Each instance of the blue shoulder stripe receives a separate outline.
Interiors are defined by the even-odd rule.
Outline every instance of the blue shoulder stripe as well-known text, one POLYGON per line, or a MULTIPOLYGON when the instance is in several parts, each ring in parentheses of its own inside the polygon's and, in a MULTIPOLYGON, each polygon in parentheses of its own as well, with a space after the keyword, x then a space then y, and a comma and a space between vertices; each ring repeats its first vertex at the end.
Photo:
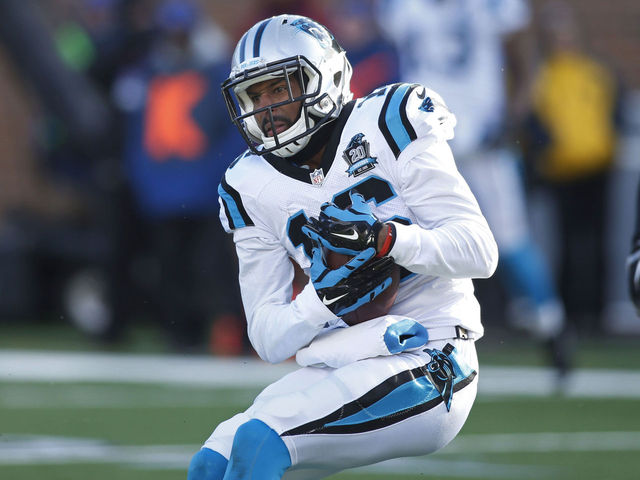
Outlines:
POLYGON ((409 96, 415 85, 405 84, 397 84, 392 87, 383 105, 378 122, 379 127, 396 158, 411 142, 417 138, 417 135, 407 116, 406 107, 409 96))
POLYGON ((248 226, 254 226, 253 222, 247 213, 243 205, 240 194, 232 187, 227 183, 224 176, 218 188, 218 193, 222 200, 224 209, 231 229, 236 229, 248 226))

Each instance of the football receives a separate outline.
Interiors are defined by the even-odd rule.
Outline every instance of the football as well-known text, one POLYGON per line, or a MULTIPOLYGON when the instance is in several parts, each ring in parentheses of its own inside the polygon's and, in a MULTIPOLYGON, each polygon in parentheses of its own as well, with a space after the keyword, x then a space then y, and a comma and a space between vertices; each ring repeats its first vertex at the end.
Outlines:
MULTIPOLYGON (((353 325, 388 314, 396 299, 398 291, 400 278, 400 267, 395 263, 391 274, 392 280, 391 285, 373 300, 363 305, 357 309, 342 316, 342 320, 349 325, 353 325)), ((325 260, 328 267, 332 269, 336 269, 348 262, 353 257, 348 255, 338 253, 330 250, 325 250, 325 260)))

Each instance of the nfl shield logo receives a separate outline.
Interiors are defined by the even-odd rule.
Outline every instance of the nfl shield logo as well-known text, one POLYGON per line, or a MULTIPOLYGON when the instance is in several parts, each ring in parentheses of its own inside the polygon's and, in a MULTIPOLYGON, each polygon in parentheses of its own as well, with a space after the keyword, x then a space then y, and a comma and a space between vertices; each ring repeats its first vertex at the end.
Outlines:
POLYGON ((324 175, 322 169, 317 169, 310 173, 310 175, 311 183, 315 186, 320 186, 323 184, 324 180, 324 175))

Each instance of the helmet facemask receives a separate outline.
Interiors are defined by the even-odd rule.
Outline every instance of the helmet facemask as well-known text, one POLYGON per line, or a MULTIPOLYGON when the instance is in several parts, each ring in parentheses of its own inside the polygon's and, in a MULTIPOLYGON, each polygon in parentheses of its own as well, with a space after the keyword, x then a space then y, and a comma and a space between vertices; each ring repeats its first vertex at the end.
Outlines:
POLYGON ((261 155, 272 152, 283 157, 292 156, 307 145, 312 134, 334 117, 338 106, 327 93, 320 94, 323 79, 320 71, 303 56, 295 56, 240 72, 223 83, 222 90, 231 119, 246 141, 253 153, 261 155), (286 82, 289 97, 285 100, 254 110, 252 102, 246 90, 254 84, 283 77, 286 82), (290 127, 280 133, 276 132, 273 109, 300 101, 300 111, 297 119, 290 127), (272 136, 266 136, 256 119, 256 115, 267 111, 267 121, 271 123, 272 136), (300 86, 300 94, 295 96, 292 87, 292 78, 296 78, 300 86))
MULTIPOLYGON (((232 120, 239 130, 253 153, 260 155, 271 153, 283 157, 290 157, 301 151, 309 142, 312 135, 326 124, 339 116, 344 105, 354 97, 350 89, 352 69, 345 52, 328 29, 320 24, 306 17, 285 14, 272 17, 258 22, 241 37, 232 57, 230 78, 222 84, 223 95, 232 120), (275 97, 279 102, 263 109, 264 103, 260 102, 260 109, 255 109, 246 92, 251 85, 274 78, 287 79, 288 100, 280 101, 286 96, 283 90, 278 91, 283 95, 275 97), (256 121, 256 114, 271 121, 271 132, 275 131, 273 117, 279 115, 277 110, 296 102, 300 105, 299 115, 294 124, 285 130, 267 137, 256 121), (294 97, 291 78, 297 78, 302 92, 294 97)), ((288 117, 293 108, 289 107, 285 110, 288 117)), ((276 123, 282 128, 282 122, 276 119, 276 123)))

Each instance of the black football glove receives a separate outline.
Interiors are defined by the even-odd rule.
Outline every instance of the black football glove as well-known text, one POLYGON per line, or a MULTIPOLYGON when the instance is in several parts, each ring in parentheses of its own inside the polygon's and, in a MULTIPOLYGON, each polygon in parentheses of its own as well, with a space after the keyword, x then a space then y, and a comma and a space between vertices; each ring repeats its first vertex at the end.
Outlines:
POLYGON ((375 248, 369 248, 359 253, 347 263, 333 271, 326 265, 321 248, 318 244, 312 250, 313 254, 310 271, 311 280, 320 299, 326 307, 338 316, 344 315, 371 301, 390 286, 392 282, 391 275, 394 263, 390 257, 375 258, 375 248))
POLYGON ((372 213, 369 205, 361 194, 351 191, 350 196, 352 204, 346 209, 341 209, 333 203, 324 203, 321 207, 321 211, 318 219, 313 218, 309 219, 306 225, 302 227, 302 231, 313 240, 328 249, 342 254, 355 255, 369 248, 377 249, 378 235, 385 225, 372 213))
POLYGON ((635 244, 630 255, 629 256, 627 262, 629 288, 630 296, 640 316, 640 239, 635 244))

